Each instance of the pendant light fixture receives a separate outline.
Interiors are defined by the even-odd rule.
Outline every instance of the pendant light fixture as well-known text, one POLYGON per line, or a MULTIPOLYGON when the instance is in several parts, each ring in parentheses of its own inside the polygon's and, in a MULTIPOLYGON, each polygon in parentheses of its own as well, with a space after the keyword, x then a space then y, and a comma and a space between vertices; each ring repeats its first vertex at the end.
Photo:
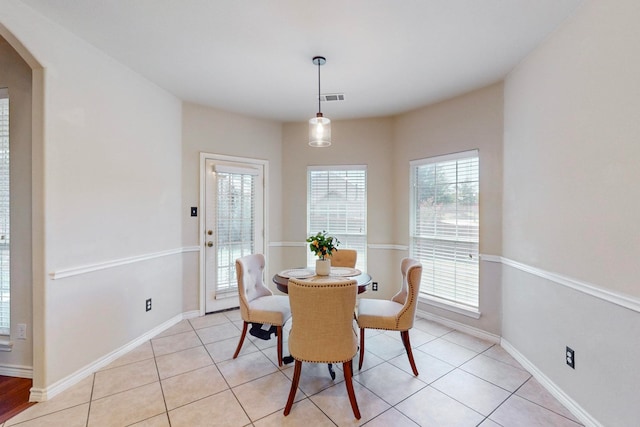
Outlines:
POLYGON ((321 56, 315 56, 313 59, 313 64, 318 66, 318 111, 317 115, 309 120, 309 145, 312 147, 327 147, 331 145, 331 120, 323 116, 321 109, 321 100, 320 71, 320 67, 326 63, 326 58, 321 56))

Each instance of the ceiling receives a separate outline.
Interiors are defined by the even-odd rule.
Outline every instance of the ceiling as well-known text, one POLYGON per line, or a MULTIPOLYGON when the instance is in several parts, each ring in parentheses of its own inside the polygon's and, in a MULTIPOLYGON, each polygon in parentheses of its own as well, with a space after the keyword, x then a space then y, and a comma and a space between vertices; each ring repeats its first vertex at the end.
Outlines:
POLYGON ((317 113, 318 70, 311 60, 316 55, 326 56, 327 64, 321 67, 322 93, 344 93, 345 101, 322 102, 322 112, 332 120, 393 115, 461 94, 501 80, 534 48, 575 11, 584 0, 328 0, 320 1, 290 0, 21 0, 25 3, 181 99, 255 117, 284 121, 304 121, 317 113))

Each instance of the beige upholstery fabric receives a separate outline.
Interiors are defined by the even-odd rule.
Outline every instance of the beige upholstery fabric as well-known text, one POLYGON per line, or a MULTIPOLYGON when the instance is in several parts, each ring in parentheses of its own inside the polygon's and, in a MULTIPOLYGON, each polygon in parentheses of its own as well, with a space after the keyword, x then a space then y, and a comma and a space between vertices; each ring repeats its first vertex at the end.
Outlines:
POLYGON ((422 266, 418 261, 408 258, 404 258, 401 263, 402 283, 400 291, 390 300, 360 299, 358 306, 358 324, 360 328, 380 329, 391 330, 406 331, 413 327, 416 310, 422 270, 422 266))
POLYGON ((236 259, 236 268, 241 316, 244 322, 243 329, 239 342, 233 357, 235 359, 238 355, 242 347, 249 323, 259 323, 277 326, 277 342, 278 364, 282 367, 282 327, 291 316, 288 296, 274 295, 264 284, 263 279, 265 260, 263 254, 253 254, 236 259))
POLYGON ((414 375, 419 375, 412 353, 409 335, 409 331, 413 326, 416 310, 422 270, 422 266, 416 259, 404 258, 401 263, 402 282, 399 292, 390 300, 360 299, 358 306, 358 313, 357 318, 360 329, 360 351, 359 366, 361 370, 365 351, 365 329, 379 329, 400 331, 402 341, 408 356, 414 375))
POLYGON ((335 278, 328 280, 317 281, 297 279, 289 279, 288 289, 293 319, 291 331, 289 337, 289 349, 292 356, 296 359, 307 362, 324 363, 341 363, 352 360, 357 352, 357 334, 353 327, 353 314, 357 291, 357 285, 355 280, 335 278))
MULTIPOLYGON (((393 296, 391 300, 396 302, 400 304, 405 304, 408 293, 408 280, 407 273, 410 266, 415 264, 417 261, 410 258, 403 258, 401 262, 401 267, 402 281, 401 288, 398 293, 393 296)), ((420 278, 418 278, 418 283, 420 282, 420 278)))
POLYGON ((337 267, 349 267, 354 268, 356 264, 357 258, 357 251, 352 249, 339 249, 334 251, 329 258, 331 261, 331 265, 337 267))
POLYGON ((353 327, 353 315, 357 291, 357 280, 342 278, 322 278, 314 280, 289 279, 288 290, 292 312, 292 327, 289 337, 289 350, 295 361, 294 374, 287 402, 284 411, 285 416, 290 413, 298 388, 303 362, 327 363, 342 362, 345 386, 355 418, 361 418, 352 382, 352 360, 357 352, 357 334, 353 327))

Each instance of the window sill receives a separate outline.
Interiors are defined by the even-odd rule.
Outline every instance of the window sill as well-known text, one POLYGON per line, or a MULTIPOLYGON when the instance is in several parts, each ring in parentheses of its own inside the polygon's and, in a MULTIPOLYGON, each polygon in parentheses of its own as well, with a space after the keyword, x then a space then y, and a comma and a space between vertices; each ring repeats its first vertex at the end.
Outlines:
POLYGON ((8 352, 12 351, 13 344, 14 343, 9 340, 4 338, 0 338, 0 351, 3 351, 8 352))
POLYGON ((419 302, 438 308, 446 310, 469 317, 476 319, 479 319, 481 316, 481 312, 477 310, 465 306, 440 299, 432 297, 427 297, 422 294, 419 298, 419 302))

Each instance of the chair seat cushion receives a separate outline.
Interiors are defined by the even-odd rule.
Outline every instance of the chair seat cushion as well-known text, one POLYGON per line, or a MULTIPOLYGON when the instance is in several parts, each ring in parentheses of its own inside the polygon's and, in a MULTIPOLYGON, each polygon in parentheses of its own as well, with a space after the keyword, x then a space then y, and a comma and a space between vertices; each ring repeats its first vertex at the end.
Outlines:
POLYGON ((393 301, 388 300, 368 299, 362 298, 358 304, 358 313, 357 318, 359 327, 363 328, 393 330, 398 330, 398 314, 403 309, 403 305, 393 301))
POLYGON ((280 295, 271 295, 269 296, 265 296, 252 300, 249 304, 249 319, 246 321, 258 323, 265 323, 278 326, 283 326, 286 321, 291 317, 291 311, 288 297, 280 295))

